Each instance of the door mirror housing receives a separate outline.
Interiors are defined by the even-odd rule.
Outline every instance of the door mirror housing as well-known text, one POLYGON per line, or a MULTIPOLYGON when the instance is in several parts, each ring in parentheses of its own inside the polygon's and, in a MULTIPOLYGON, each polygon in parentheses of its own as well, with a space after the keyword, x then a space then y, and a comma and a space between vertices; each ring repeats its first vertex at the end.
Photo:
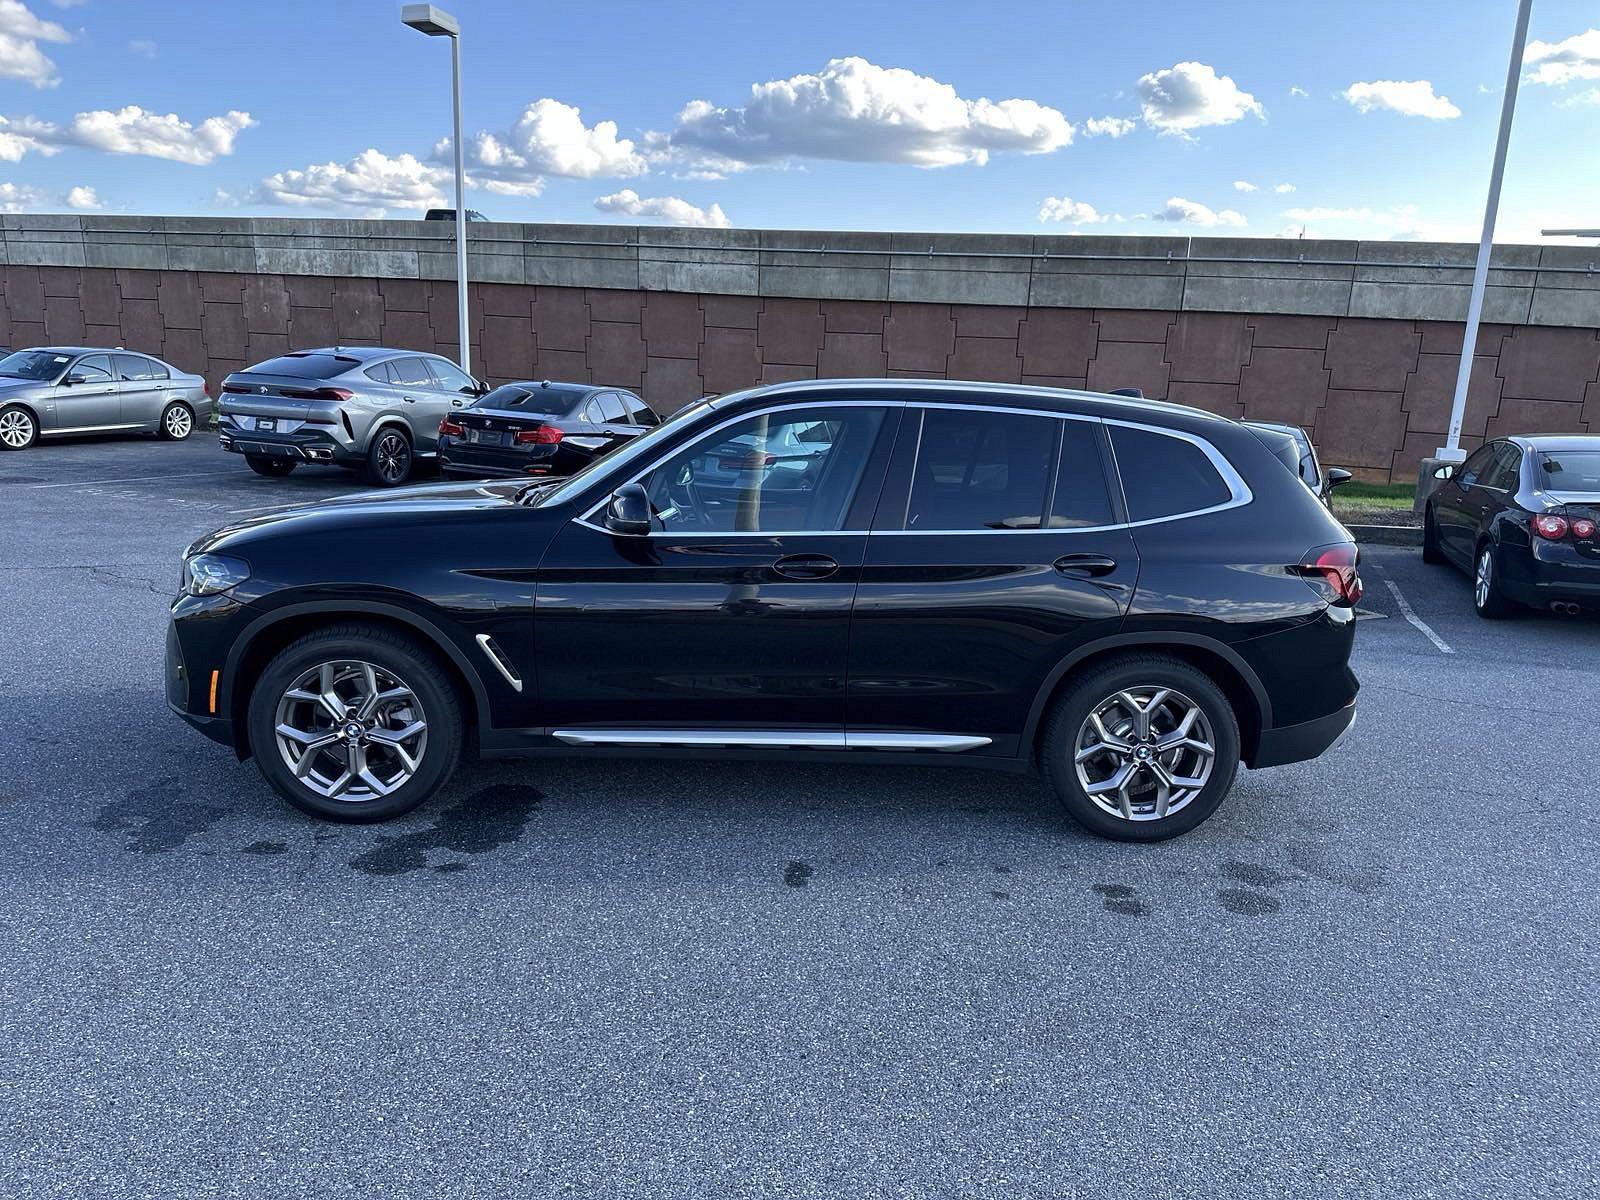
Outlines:
POLYGON ((645 536, 652 532, 653 524, 651 505, 644 487, 637 483, 629 483, 617 489, 607 506, 605 521, 606 528, 614 534, 625 536, 645 536))
POLYGON ((72 371, 68 373, 62 380, 62 384, 67 386, 78 385, 88 382, 88 376, 81 372, 72 371))
POLYGON ((1326 480, 1326 486, 1331 489, 1348 482, 1353 478, 1352 472, 1339 468, 1330 468, 1327 473, 1326 480))
POLYGON ((1434 468, 1433 477, 1442 481, 1453 479, 1456 467, 1452 464, 1445 464, 1434 468))
POLYGON ((472 389, 463 389, 463 391, 476 397, 480 397, 487 394, 492 390, 485 380, 479 379, 474 379, 472 389))

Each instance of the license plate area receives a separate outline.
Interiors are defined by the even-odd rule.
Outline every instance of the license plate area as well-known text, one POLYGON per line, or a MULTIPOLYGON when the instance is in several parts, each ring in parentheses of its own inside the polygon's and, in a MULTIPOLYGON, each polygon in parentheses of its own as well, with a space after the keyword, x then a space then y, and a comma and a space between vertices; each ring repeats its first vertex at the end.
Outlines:
POLYGON ((504 434, 498 432, 470 429, 466 431, 466 439, 469 443, 476 444, 500 446, 504 444, 504 434))
POLYGON ((256 431, 263 432, 276 432, 278 426, 277 419, 273 418, 257 417, 255 421, 254 427, 256 431))

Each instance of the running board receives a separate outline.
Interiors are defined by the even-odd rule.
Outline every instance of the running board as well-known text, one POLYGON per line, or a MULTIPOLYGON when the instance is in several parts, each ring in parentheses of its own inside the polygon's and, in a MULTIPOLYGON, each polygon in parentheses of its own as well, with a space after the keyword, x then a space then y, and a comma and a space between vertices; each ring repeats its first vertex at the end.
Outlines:
POLYGON ((671 747, 790 748, 839 750, 930 750, 956 752, 979 748, 991 744, 991 738, 981 736, 880 731, 820 732, 766 730, 556 729, 551 736, 564 743, 576 746, 650 746, 671 747))

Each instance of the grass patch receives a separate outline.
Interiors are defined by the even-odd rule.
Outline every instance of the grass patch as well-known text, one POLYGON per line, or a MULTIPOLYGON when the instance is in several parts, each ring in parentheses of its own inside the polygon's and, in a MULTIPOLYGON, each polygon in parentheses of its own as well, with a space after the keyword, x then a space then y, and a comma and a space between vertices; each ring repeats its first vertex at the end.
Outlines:
POLYGON ((1332 501, 1335 509, 1357 512, 1373 510, 1411 509, 1416 486, 1408 484, 1383 484, 1365 483, 1353 480, 1333 490, 1332 501))

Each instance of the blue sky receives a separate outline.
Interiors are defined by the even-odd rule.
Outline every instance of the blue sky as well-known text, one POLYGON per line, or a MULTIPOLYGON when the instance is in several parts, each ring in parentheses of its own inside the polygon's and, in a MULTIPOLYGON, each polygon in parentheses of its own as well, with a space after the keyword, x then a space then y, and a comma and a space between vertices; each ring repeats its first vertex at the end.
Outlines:
MULTIPOLYGON (((931 0, 792 4, 450 0, 462 23, 470 206, 501 220, 705 224, 746 227, 1086 233, 1476 239, 1515 6, 1513 0, 1055 4, 931 0)), ((216 5, 112 0, 0 0, 0 209, 205 214, 408 216, 450 195, 448 46, 401 26, 398 1, 216 5)), ((1600 9, 1592 0, 1536 0, 1497 241, 1535 241, 1541 225, 1600 225, 1600 9)))

